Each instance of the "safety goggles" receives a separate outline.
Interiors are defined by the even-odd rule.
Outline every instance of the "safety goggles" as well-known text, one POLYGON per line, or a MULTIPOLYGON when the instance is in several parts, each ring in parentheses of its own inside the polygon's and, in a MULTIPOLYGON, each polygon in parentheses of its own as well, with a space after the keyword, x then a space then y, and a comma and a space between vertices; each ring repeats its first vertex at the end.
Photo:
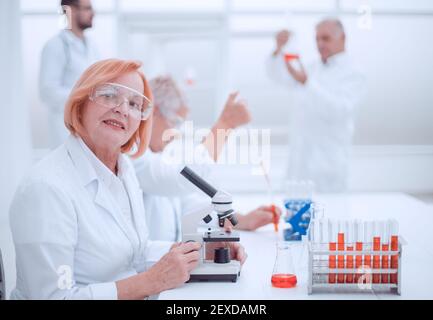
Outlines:
POLYGON ((143 94, 129 87, 116 83, 106 83, 95 88, 88 98, 93 102, 108 109, 112 109, 120 107, 126 102, 129 115, 135 119, 143 121, 148 119, 152 113, 153 106, 151 101, 143 94))

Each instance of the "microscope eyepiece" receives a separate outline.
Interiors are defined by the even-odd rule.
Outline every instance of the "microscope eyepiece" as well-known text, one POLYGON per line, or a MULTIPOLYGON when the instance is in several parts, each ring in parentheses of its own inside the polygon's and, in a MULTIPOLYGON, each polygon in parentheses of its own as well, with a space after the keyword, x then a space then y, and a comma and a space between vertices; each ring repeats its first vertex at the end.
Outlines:
POLYGON ((217 192, 217 190, 188 167, 187 166, 179 173, 182 175, 197 187, 200 189, 210 197, 214 197, 217 192))

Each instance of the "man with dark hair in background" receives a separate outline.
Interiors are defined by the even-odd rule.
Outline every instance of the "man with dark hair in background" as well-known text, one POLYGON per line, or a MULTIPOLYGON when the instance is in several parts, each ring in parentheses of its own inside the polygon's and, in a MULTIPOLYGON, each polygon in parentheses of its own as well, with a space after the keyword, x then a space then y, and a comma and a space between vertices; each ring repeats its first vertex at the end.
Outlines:
POLYGON ((48 107, 49 117, 49 132, 51 147, 55 147, 63 142, 68 134, 64 124, 63 113, 65 103, 73 86, 85 69, 98 60, 99 60, 99 55, 95 46, 88 37, 85 36, 85 30, 93 27, 94 11, 90 0, 61 0, 62 9, 68 20, 68 27, 61 31, 47 42, 44 47, 41 56, 39 79, 39 89, 41 100, 48 107))

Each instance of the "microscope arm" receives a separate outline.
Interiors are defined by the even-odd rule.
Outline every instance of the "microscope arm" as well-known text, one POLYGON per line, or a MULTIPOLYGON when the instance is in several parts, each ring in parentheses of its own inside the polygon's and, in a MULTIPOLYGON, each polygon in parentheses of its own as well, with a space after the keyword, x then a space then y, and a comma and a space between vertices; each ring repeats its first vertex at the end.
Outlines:
POLYGON ((238 222, 236 216, 232 208, 232 198, 230 194, 221 190, 216 189, 204 180, 188 167, 186 166, 180 173, 187 179, 205 193, 212 199, 212 204, 214 208, 218 215, 219 221, 219 226, 222 227, 224 226, 224 220, 228 219, 234 227, 238 222))

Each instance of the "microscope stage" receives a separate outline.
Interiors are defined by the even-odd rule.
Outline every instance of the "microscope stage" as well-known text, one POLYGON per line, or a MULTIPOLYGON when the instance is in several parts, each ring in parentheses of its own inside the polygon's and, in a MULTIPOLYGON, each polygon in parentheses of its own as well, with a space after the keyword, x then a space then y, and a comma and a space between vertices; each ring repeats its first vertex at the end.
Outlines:
POLYGON ((210 232, 205 232, 203 235, 203 241, 206 242, 239 242, 240 240, 239 234, 236 232, 230 232, 232 233, 221 231, 214 231, 210 232))

